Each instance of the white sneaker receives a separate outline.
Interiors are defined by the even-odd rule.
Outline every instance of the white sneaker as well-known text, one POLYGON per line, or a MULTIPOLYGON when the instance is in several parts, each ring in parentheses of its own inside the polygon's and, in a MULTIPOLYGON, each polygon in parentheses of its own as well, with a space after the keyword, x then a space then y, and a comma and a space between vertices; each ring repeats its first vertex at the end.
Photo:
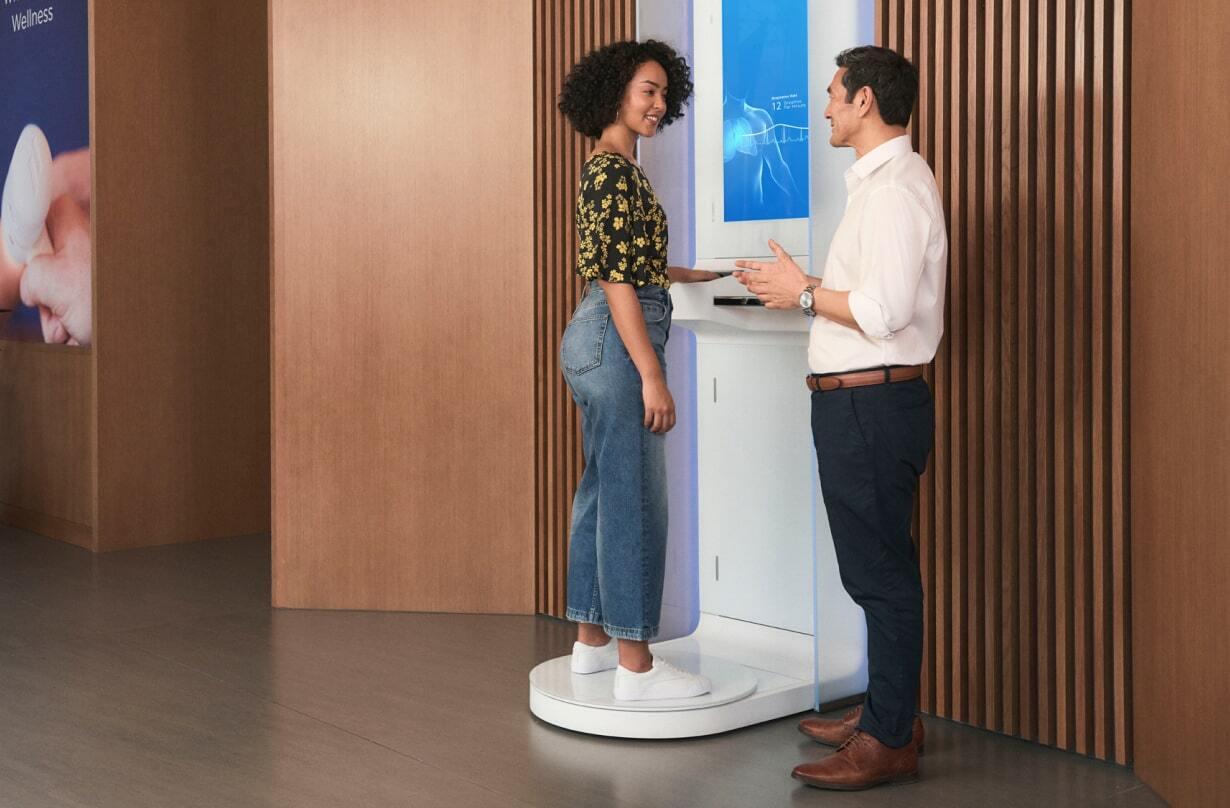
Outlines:
POLYGON ((628 701, 693 698, 708 693, 712 687, 710 681, 705 677, 682 670, 655 656, 651 670, 643 673, 633 672, 619 665, 616 670, 614 688, 614 696, 615 700, 628 701))
POLYGON ((618 649, 617 642, 613 637, 605 646, 590 646, 580 642, 575 642, 571 656, 571 672, 578 674, 590 674, 616 668, 618 663, 618 649))

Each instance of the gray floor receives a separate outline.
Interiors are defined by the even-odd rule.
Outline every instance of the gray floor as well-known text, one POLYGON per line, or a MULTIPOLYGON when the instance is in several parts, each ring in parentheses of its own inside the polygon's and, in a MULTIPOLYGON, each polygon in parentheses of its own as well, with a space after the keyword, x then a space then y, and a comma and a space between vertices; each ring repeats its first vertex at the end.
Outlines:
POLYGON ((1152 806, 1164 804, 1128 770, 930 718, 922 783, 853 794, 822 792, 800 786, 787 775, 793 765, 828 753, 798 735, 790 718, 716 737, 680 742, 636 742, 594 738, 559 730, 532 719, 526 707, 526 673, 537 662, 568 651, 571 636, 565 624, 546 618, 269 610, 268 536, 101 555, 0 527, 0 806, 208 807, 235 806, 705 806, 847 805, 854 806, 1152 806))

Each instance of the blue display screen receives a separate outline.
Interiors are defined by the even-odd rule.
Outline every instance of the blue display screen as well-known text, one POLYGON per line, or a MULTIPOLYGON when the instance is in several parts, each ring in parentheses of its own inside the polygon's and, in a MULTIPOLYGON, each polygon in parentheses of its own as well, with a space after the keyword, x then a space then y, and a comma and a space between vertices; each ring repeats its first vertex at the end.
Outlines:
POLYGON ((722 0, 724 220, 729 222, 800 218, 809 216, 808 138, 807 0, 722 0))

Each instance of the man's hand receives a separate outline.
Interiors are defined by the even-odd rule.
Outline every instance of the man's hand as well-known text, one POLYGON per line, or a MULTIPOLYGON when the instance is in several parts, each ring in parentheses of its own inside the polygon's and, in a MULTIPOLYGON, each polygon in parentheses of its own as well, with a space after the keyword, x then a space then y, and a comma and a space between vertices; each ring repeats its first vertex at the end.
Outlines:
POLYGON ((48 230, 55 252, 30 259, 21 277, 20 286, 21 299, 27 306, 38 307, 45 341, 49 343, 66 343, 72 345, 90 345, 92 338, 92 297, 90 223, 85 212, 76 201, 67 196, 61 196, 53 203, 47 219, 48 230))
POLYGON ((799 309, 799 296, 810 283, 809 278, 786 251, 776 241, 769 239, 768 245, 778 260, 771 262, 761 262, 746 260, 735 261, 737 267, 755 272, 734 272, 736 279, 760 299, 767 309, 799 309))

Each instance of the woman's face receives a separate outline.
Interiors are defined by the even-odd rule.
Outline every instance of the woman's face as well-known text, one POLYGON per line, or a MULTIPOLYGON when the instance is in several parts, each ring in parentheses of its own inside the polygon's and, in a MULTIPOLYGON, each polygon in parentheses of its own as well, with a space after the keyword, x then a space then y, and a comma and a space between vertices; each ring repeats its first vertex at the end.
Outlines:
POLYGON ((619 112, 618 120, 641 137, 653 137, 658 130, 662 118, 666 111, 667 76, 662 66, 655 61, 648 61, 639 66, 627 87, 619 112))

